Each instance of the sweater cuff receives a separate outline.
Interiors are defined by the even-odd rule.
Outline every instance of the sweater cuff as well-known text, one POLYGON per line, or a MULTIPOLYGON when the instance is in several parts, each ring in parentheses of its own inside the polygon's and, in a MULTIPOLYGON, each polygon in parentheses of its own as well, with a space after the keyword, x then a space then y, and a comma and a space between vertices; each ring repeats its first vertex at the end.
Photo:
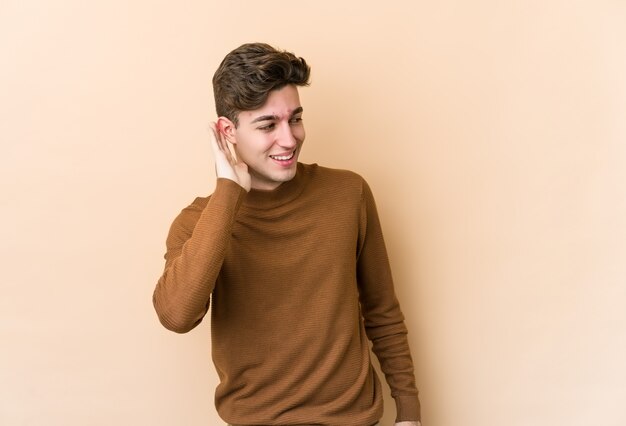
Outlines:
POLYGON ((214 192, 211 196, 210 201, 215 204, 225 206, 233 206, 236 212, 245 197, 246 193, 245 189, 235 182, 229 179, 223 178, 217 178, 216 185, 214 192), (234 205, 233 204, 233 200, 235 200, 234 205))
POLYGON ((395 399, 397 413, 396 422, 405 421, 417 421, 421 420, 421 416, 420 403, 417 395, 407 395, 405 396, 397 396, 393 399, 395 399))

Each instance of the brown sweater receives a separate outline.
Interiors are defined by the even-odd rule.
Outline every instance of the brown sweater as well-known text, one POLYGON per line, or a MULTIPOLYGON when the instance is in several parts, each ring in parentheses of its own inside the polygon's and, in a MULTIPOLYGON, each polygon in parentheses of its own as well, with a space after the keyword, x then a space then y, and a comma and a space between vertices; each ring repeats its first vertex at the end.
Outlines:
POLYGON ((302 424, 367 426, 381 418, 383 403, 380 383, 370 363, 368 345, 370 339, 396 402, 398 420, 419 420, 419 405, 404 321, 394 290, 382 233, 372 193, 364 180, 354 173, 299 163, 296 177, 273 191, 244 190, 231 180, 218 179, 214 193, 209 198, 198 198, 175 219, 168 235, 165 270, 154 291, 153 301, 160 320, 166 328, 181 333, 187 332, 199 324, 208 310, 211 297, 212 356, 220 379, 215 396, 218 413, 228 423, 242 425, 295 425, 302 424))

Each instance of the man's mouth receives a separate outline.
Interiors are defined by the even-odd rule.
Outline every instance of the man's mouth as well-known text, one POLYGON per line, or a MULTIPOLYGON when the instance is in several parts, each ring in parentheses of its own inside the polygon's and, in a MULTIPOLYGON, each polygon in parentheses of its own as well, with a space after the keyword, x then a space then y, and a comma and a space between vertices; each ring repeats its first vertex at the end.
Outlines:
POLYGON ((280 161, 286 161, 291 160, 294 156, 296 151, 294 149, 294 151, 287 155, 270 155, 271 158, 280 161))

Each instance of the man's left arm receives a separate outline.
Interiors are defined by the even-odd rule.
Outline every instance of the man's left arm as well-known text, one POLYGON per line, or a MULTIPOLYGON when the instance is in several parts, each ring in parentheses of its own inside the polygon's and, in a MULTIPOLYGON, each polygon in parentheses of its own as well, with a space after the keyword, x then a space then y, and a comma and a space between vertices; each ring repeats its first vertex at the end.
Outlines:
POLYGON ((419 426, 420 414, 420 407, 414 374, 414 370, 407 337, 407 330, 402 312, 395 294, 389 262, 376 207, 372 193, 367 183, 363 181, 359 230, 359 237, 357 271, 360 298, 366 332, 373 345, 373 351, 377 357, 396 404, 397 411, 396 426, 419 426))

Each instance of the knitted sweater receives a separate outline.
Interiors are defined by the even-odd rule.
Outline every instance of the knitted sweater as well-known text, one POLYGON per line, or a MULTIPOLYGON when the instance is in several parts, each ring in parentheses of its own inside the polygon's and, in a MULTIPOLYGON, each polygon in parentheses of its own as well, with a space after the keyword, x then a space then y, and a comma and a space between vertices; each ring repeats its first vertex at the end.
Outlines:
POLYGON ((220 381, 215 394, 216 409, 225 422, 240 425, 297 425, 302 424, 360 426, 373 424, 381 417, 383 404, 380 383, 370 363, 368 337, 396 401, 397 420, 419 420, 419 405, 404 321, 393 287, 389 264, 373 196, 365 181, 354 173, 298 163, 296 177, 272 191, 252 190, 248 193, 231 180, 218 179, 214 193, 209 198, 198 198, 174 220, 168 237, 165 269, 154 291, 153 301, 161 323, 168 329, 182 333, 194 328, 211 308, 212 356, 220 381))

